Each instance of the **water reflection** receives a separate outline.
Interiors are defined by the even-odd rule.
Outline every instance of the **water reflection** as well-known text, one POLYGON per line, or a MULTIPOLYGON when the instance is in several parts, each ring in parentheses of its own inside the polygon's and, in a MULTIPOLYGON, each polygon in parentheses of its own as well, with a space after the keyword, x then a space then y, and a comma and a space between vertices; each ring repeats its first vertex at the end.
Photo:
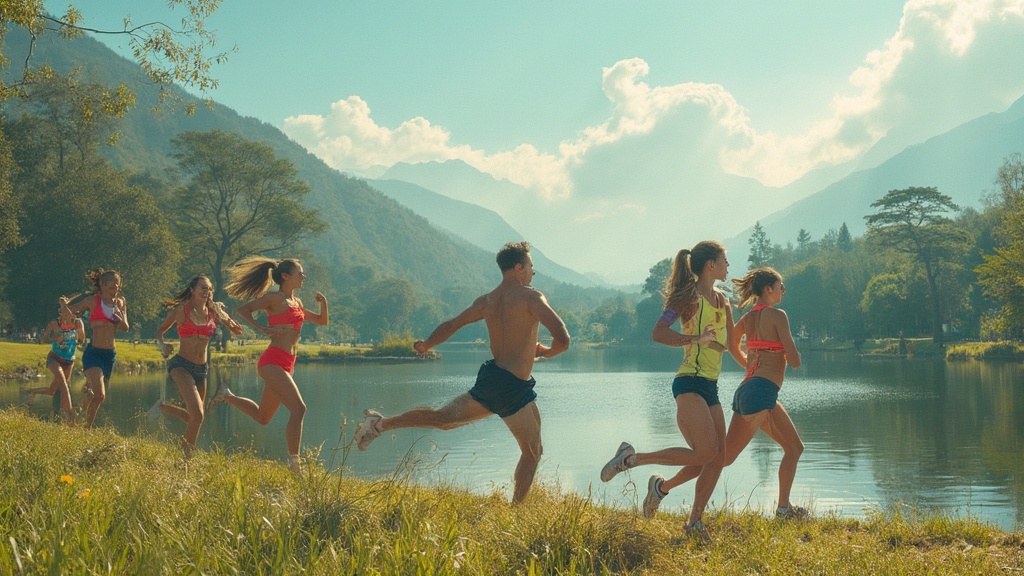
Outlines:
MULTIPOLYGON (((1017 392, 1024 373, 1021 364, 874 359, 845 354, 805 354, 803 368, 790 372, 780 396, 806 444, 793 492, 794 502, 859 516, 869 509, 903 501, 920 507, 974 514, 1010 530, 1024 525, 1024 466, 1019 458, 1024 432, 1024 401, 1017 392)), ((545 448, 539 479, 593 495, 595 499, 630 507, 643 497, 648 474, 671 474, 672 468, 652 466, 632 471, 604 485, 597 479, 599 468, 623 439, 646 451, 680 444, 670 386, 679 351, 664 348, 638 353, 632 350, 575 351, 536 366, 545 448)), ((363 407, 376 407, 387 415, 421 405, 438 406, 468 389, 486 351, 448 352, 442 362, 389 365, 299 365, 296 376, 308 407, 303 447, 322 447, 321 459, 338 464, 345 455, 333 450, 348 441, 363 407)), ((413 474, 418 480, 454 482, 478 490, 503 489, 509 492, 519 449, 499 419, 493 418, 453 431, 405 430, 383 436, 367 452, 347 454, 346 472, 369 478, 392 474, 406 456, 419 462, 413 474)), ((157 397, 177 398, 177 391, 160 373, 138 377, 117 375, 97 422, 130 433, 180 435, 185 425, 166 416, 155 426, 140 416, 157 397)), ((734 465, 724 471, 712 504, 769 509, 775 505, 780 448, 760 434, 734 465)), ((285 409, 263 428, 236 410, 218 406, 208 414, 199 442, 200 447, 250 448, 261 456, 285 461, 285 409)), ((211 389, 228 384, 236 394, 257 398, 263 389, 253 367, 213 369, 211 389)), ((726 409, 743 373, 734 365, 727 365, 719 383, 726 409)), ((692 498, 692 485, 673 492, 663 506, 682 510, 692 498)), ((0 386, 0 403, 16 402, 15 386, 0 386)), ((49 403, 40 398, 30 408, 43 417, 49 412, 49 403)))

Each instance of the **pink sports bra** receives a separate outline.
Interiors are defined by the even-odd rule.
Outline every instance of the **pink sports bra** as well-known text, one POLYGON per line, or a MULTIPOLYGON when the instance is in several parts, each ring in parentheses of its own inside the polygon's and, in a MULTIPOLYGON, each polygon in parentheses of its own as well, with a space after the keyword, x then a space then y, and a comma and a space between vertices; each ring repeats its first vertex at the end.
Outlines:
POLYGON ((216 332, 216 324, 215 317, 208 312, 208 322, 199 326, 192 321, 190 311, 186 302, 184 311, 186 318, 185 322, 178 325, 177 331, 179 339, 194 337, 211 338, 216 332))
POLYGON ((119 324, 121 322, 121 318, 117 316, 117 311, 116 307, 110 307, 111 311, 109 315, 105 311, 106 308, 102 301, 102 296, 97 292, 93 306, 89 312, 89 317, 90 323, 95 323, 104 321, 115 324, 119 324))
POLYGON ((290 325, 296 332, 300 331, 305 318, 304 310, 298 305, 293 306, 289 305, 288 310, 279 314, 272 316, 268 315, 268 323, 270 326, 281 325, 290 325))

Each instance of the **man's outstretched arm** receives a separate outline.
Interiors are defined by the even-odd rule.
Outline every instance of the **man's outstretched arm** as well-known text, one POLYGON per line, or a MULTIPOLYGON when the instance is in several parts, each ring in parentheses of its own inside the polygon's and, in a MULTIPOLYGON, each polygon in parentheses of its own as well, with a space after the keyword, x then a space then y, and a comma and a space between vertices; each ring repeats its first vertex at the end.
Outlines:
POLYGON ((484 318, 484 297, 480 296, 473 304, 453 318, 441 323, 430 335, 426 340, 419 340, 414 343, 414 350, 419 354, 424 354, 432 348, 446 341, 460 329, 466 325, 480 320, 484 318))
POLYGON ((542 345, 538 341, 536 356, 546 358, 550 358, 568 350, 570 343, 570 336, 563 321, 551 307, 544 296, 538 292, 537 297, 531 304, 531 309, 540 322, 549 332, 553 339, 550 347, 542 345))

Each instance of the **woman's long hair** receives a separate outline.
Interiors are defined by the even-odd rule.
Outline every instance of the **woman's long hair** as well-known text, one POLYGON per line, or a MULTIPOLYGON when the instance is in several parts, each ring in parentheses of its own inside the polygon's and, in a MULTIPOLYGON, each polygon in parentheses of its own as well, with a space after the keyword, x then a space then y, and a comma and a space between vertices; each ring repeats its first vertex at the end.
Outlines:
POLYGON ((260 297, 274 284, 280 285, 283 281, 283 274, 291 274, 299 264, 298 260, 291 259, 275 260, 260 256, 255 256, 238 261, 228 270, 229 282, 225 288, 228 295, 238 300, 251 300, 260 297))
POLYGON ((120 274, 114 270, 106 270, 102 268, 99 268, 95 270, 86 272, 85 276, 87 281, 93 288, 92 294, 100 293, 101 288, 101 284, 116 280, 121 280, 120 274))
MULTIPOLYGON (((207 276, 200 274, 192 278, 186 287, 172 298, 162 300, 163 304, 169 309, 188 301, 192 298, 195 289, 199 282, 204 279, 211 282, 207 276)), ((214 301, 213 296, 213 290, 211 290, 206 303, 207 309, 213 312, 219 321, 226 323, 229 318, 223 303, 214 301)))
POLYGON ((739 279, 731 279, 740 297, 741 302, 738 307, 743 308, 762 295, 765 288, 769 287, 782 280, 781 275, 774 269, 770 267, 760 267, 749 271, 745 276, 739 279))
POLYGON ((725 251, 724 246, 716 241, 701 241, 691 250, 683 249, 678 252, 673 262, 672 271, 661 294, 664 300, 664 308, 674 310, 685 321, 690 319, 695 314, 698 302, 697 279, 707 263, 720 257, 725 251))

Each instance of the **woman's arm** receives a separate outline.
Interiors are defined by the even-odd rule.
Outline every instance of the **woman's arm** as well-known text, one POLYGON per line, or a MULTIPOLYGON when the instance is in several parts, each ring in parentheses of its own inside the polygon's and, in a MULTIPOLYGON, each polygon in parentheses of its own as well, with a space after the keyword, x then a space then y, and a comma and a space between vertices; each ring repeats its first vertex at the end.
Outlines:
POLYGON ((86 338, 86 334, 85 329, 84 322, 80 317, 75 319, 76 324, 76 328, 78 337, 78 342, 84 342, 86 338))
POLYGON ((731 302, 727 299, 725 299, 727 339, 728 350, 736 362, 742 367, 747 368, 747 356, 740 350, 740 342, 744 333, 745 319, 745 315, 740 321, 739 325, 734 325, 732 314, 731 302))
POLYGON ((775 323, 778 339, 784 349, 787 362, 792 368, 798 368, 801 364, 801 356, 799 351, 792 336, 789 320, 785 311, 776 309, 777 314, 775 323))
POLYGON ((653 341, 669 346, 676 347, 681 347, 696 343, 702 344, 716 340, 717 332, 711 326, 705 327, 704 331, 699 335, 694 335, 684 334, 672 329, 672 326, 679 317, 673 310, 666 309, 656 323, 651 335, 653 341))
POLYGON ((44 331, 40 336, 40 343, 44 344, 56 340, 57 321, 50 321, 47 325, 44 331))
POLYGON ((320 305, 320 312, 315 314, 307 310, 303 307, 304 314, 307 321, 323 326, 327 325, 329 321, 328 305, 325 297, 321 292, 316 292, 314 298, 320 305))
MULTIPOLYGON (((235 309, 235 313, 239 315, 245 323, 249 324, 257 333, 268 336, 272 335, 277 332, 271 327, 265 327, 257 324, 253 316, 254 312, 261 310, 268 310, 277 297, 272 293, 268 293, 255 300, 251 301, 240 306, 235 309)), ((283 328, 279 326, 276 328, 283 328)))
POLYGON ((165 359, 168 358, 173 350, 173 345, 164 342, 164 336, 167 330, 178 321, 178 311, 181 304, 171 309, 168 313, 165 319, 156 329, 158 348, 165 359))

